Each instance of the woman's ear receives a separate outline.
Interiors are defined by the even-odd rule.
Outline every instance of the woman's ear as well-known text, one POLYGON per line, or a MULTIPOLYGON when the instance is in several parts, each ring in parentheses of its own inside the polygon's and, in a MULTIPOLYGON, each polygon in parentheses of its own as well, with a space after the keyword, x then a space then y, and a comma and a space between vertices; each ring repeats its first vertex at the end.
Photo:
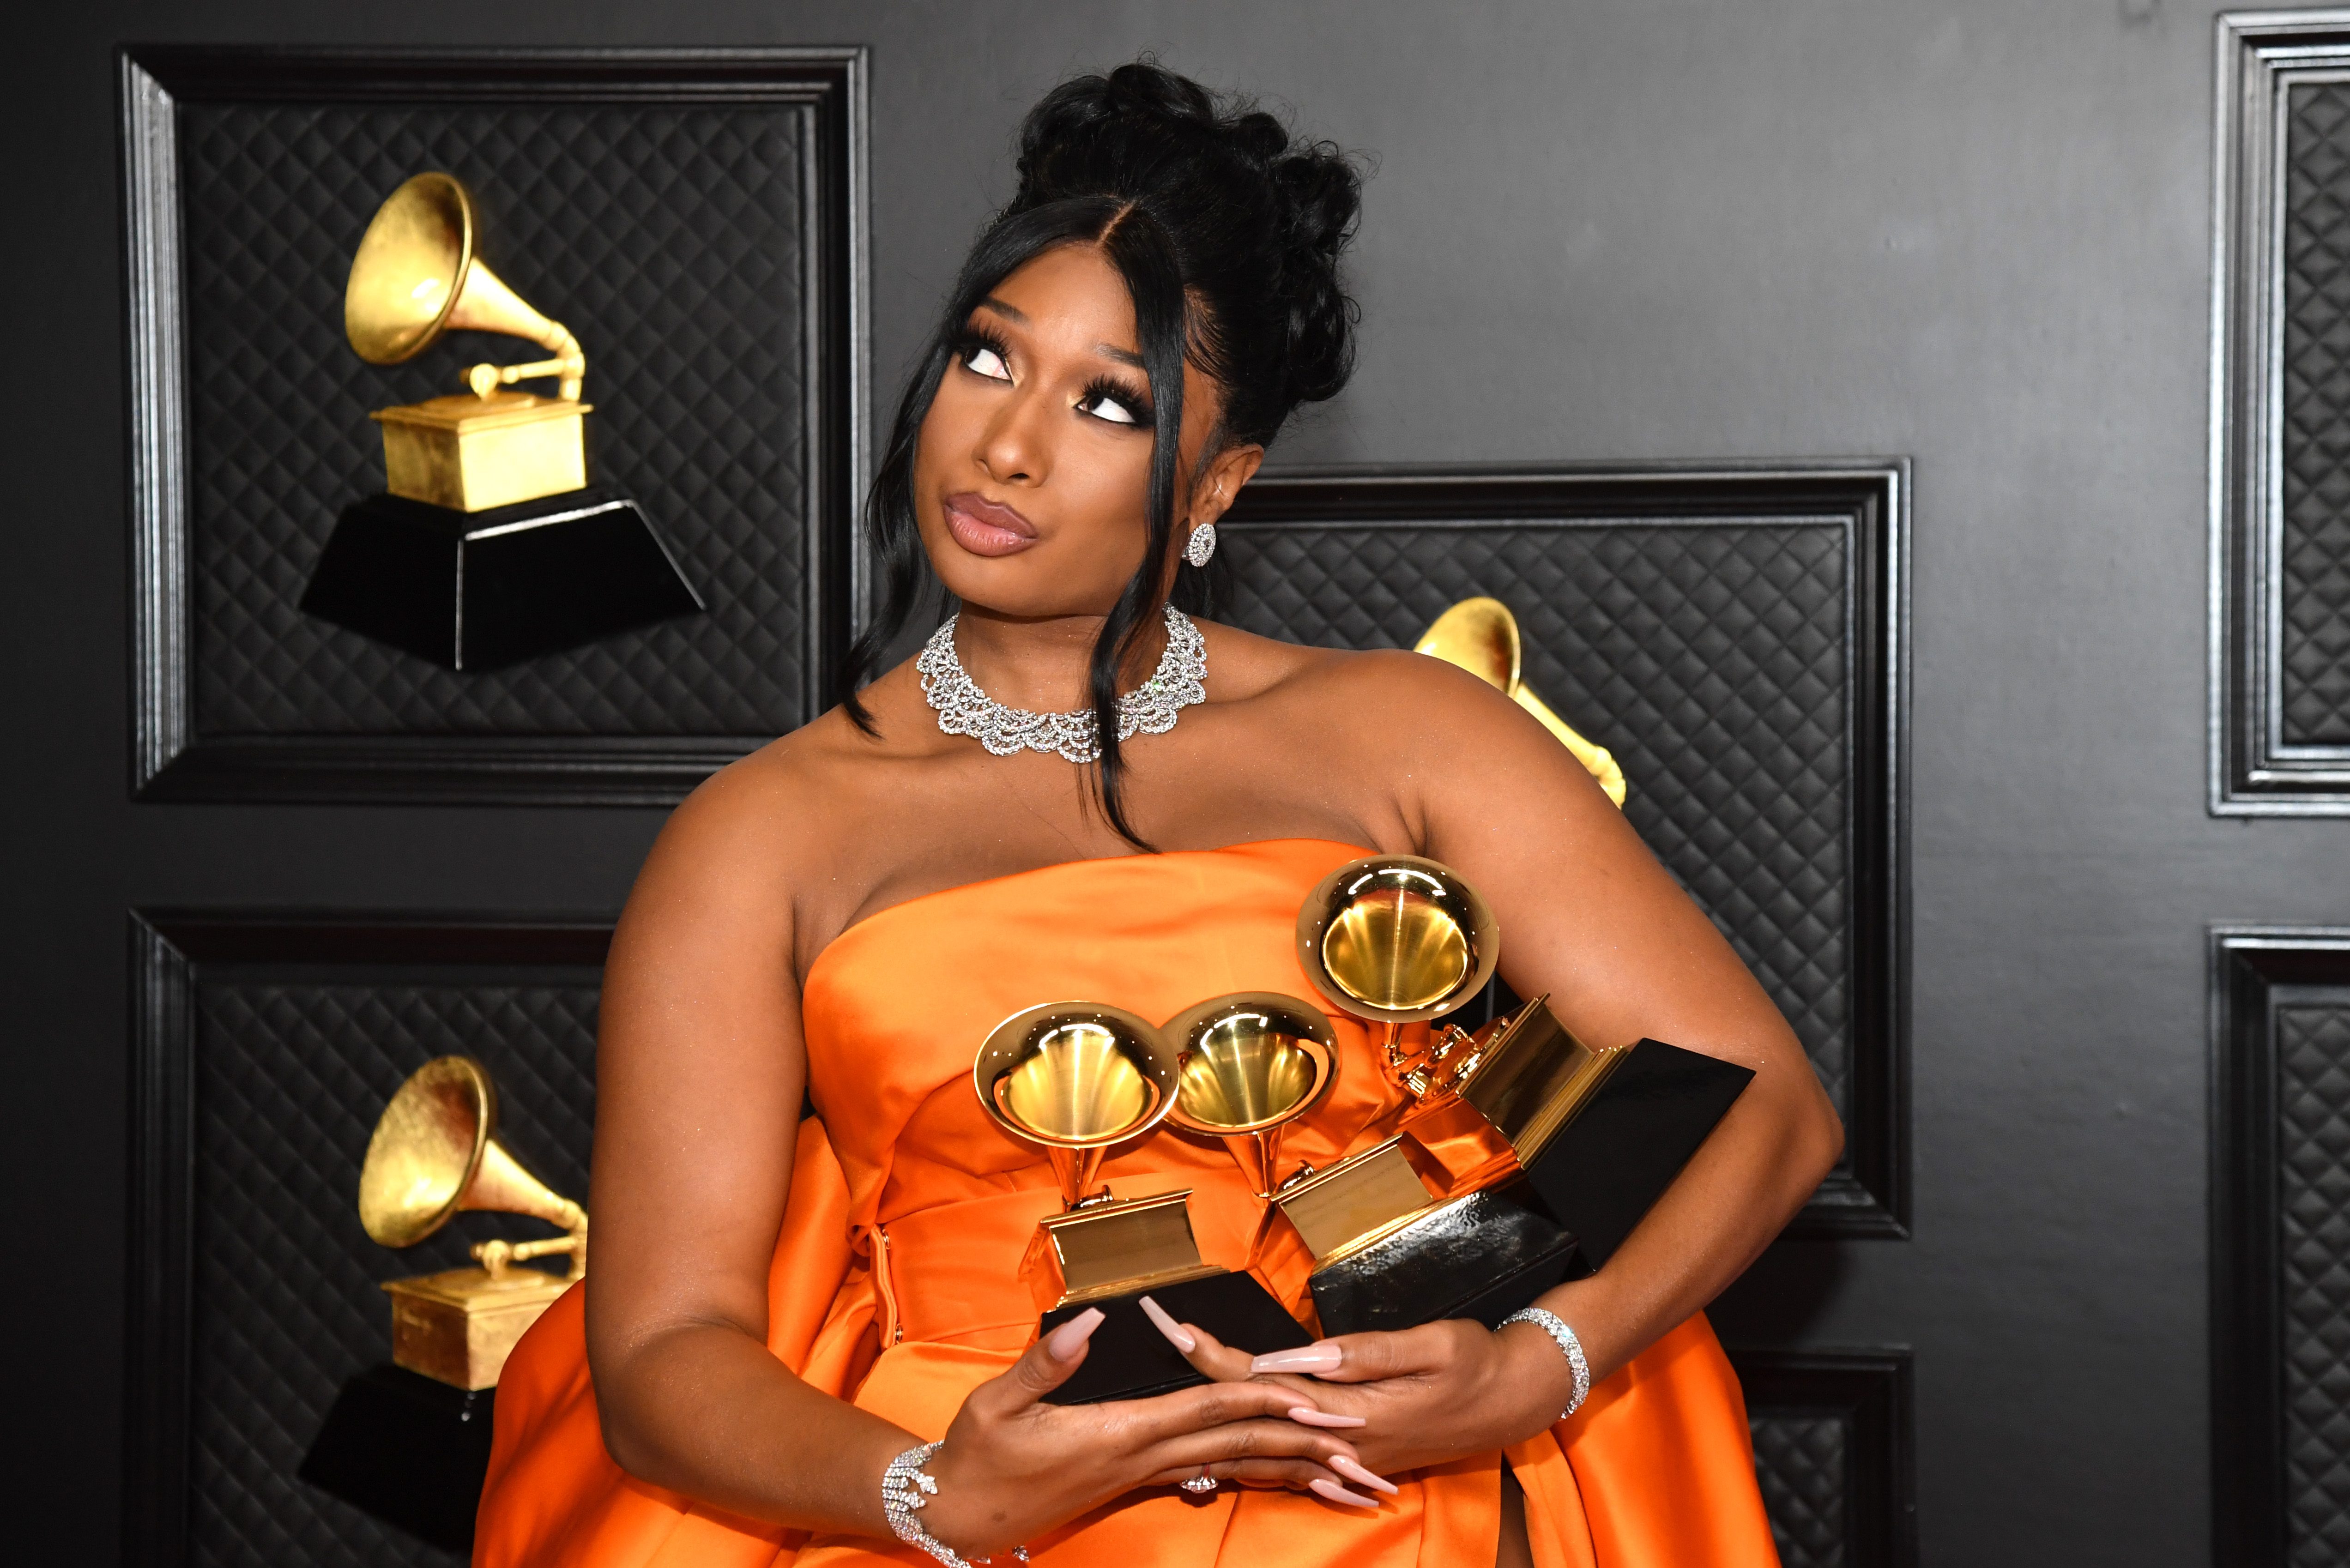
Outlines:
POLYGON ((1261 444, 1250 443, 1226 449, 1207 462, 1191 489, 1190 507, 1177 535, 1217 523, 1263 462, 1264 450, 1261 444))

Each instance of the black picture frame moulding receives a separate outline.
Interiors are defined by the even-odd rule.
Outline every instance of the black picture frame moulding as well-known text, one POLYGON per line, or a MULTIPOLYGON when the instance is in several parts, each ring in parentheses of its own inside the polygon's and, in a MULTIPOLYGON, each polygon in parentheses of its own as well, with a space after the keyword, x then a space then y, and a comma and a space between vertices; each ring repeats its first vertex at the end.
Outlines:
POLYGON ((610 805, 669 804, 772 735, 200 733, 197 721, 191 576, 192 399, 187 352, 188 281, 180 185, 179 113, 183 106, 233 104, 621 105, 798 105, 812 109, 816 137, 801 177, 814 194, 802 223, 806 468, 796 501, 805 518, 800 698, 803 717, 818 711, 865 603, 865 568, 852 520, 869 474, 868 53, 864 47, 327 49, 136 44, 119 50, 131 558, 132 794, 139 799, 216 801, 341 801, 610 805))
MULTIPOLYGON (((2338 589, 2294 578, 2288 567, 2288 434, 2299 400, 2323 402, 2332 378, 2298 386, 2288 362, 2288 275, 2305 244, 2291 235, 2292 98, 2296 88, 2339 88, 2350 79, 2350 10, 2222 12, 2215 22, 2216 46, 2208 523, 2208 797, 2213 815, 2350 816, 2350 738, 2294 736, 2288 722, 2289 630, 2297 618, 2344 622, 2350 609, 2338 589)), ((2313 409, 2338 426, 2350 413, 2313 409)))
MULTIPOLYGON (((1846 1568, 1915 1568, 1918 1559, 1914 1379, 1911 1351, 1904 1345, 1850 1348, 1753 1349, 1731 1347, 1727 1352, 1742 1386, 1751 1420, 1760 1435, 1772 1422, 1826 1419, 1843 1427, 1842 1464, 1835 1491, 1844 1526, 1840 1538, 1822 1555, 1846 1568)), ((1764 1485, 1796 1478, 1770 1476, 1766 1457, 1764 1485)))
POLYGON ((1252 531, 1269 535, 1295 527, 1380 531, 1460 530, 1460 537, 1514 526, 1620 531, 1651 525, 1748 525, 1786 519, 1842 528, 1849 554, 1844 600, 1846 950, 1846 1030, 1850 1072, 1846 1155, 1787 1232, 1794 1237, 1907 1238, 1910 1213, 1908 1080, 1909 928, 1908 806, 1909 467, 1906 459, 1750 462, 1563 465, 1540 469, 1302 469, 1259 474, 1229 513, 1225 531, 1244 552, 1252 531))
MULTIPOLYGON (((2332 1494, 2316 1486, 2296 1500, 2288 1446, 2292 1368, 2288 1359, 2285 1172, 2296 1156, 2328 1158, 2328 1151, 2298 1144, 2283 1102, 2295 1093, 2280 1062, 2280 1009, 2350 1012, 2350 927, 2220 925, 2210 929, 2210 1378, 2214 1560, 2239 1568, 2283 1568, 2291 1562, 2315 1560, 2293 1552, 2293 1518, 2298 1505, 2332 1511, 2332 1494)), ((2300 1085, 2299 1096, 2324 1095, 2324 1086, 2300 1085)))
POLYGON ((389 971, 479 975, 490 981, 520 973, 600 969, 611 938, 611 918, 337 913, 161 909, 133 911, 129 921, 130 1026, 127 1274, 123 1449, 123 1562, 144 1568, 175 1568, 188 1559, 192 1478, 190 1452, 196 1199, 194 1080, 199 985, 208 966, 255 966, 325 975, 346 983, 389 971))

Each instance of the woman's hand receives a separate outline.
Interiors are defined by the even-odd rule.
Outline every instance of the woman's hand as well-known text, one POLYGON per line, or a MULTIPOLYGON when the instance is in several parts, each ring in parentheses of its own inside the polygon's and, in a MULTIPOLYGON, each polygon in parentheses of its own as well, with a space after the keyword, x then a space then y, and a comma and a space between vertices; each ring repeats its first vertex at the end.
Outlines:
POLYGON ((1179 1324, 1155 1310, 1151 1317, 1194 1367, 1226 1387, 1249 1380, 1291 1391, 1324 1416, 1357 1417, 1364 1425, 1347 1430, 1355 1459, 1374 1472, 1388 1474, 1501 1449, 1529 1438, 1555 1422, 1573 1395, 1573 1369, 1550 1338, 1531 1324, 1514 1324, 1497 1333, 1467 1320, 1446 1320, 1402 1331, 1353 1334, 1323 1340, 1303 1348, 1257 1356, 1220 1344, 1194 1324, 1179 1324))
MULTIPOLYGON (((1039 1340, 1010 1369, 971 1392, 926 1469, 939 1486, 920 1517, 931 1534, 969 1558, 1003 1552, 1138 1487, 1177 1484, 1201 1475, 1251 1483, 1310 1487, 1323 1496, 1347 1491, 1333 1470, 1367 1477, 1351 1444, 1331 1428, 1293 1418, 1292 1411, 1315 1412, 1316 1400, 1283 1380, 1223 1381, 1147 1399, 1063 1407, 1042 1401, 1081 1366, 1102 1314, 1090 1310, 1039 1340)), ((1375 1507, 1372 1500, 1348 1492, 1340 1500, 1375 1507)))

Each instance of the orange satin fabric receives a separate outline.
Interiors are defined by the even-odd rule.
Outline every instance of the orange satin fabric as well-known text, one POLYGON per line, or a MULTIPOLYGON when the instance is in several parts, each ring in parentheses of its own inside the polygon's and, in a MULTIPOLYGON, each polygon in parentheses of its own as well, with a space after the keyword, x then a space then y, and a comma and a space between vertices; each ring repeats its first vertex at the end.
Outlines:
MULTIPOLYGON (((1036 1310, 1014 1272, 1036 1220, 1059 1206, 1048 1166, 985 1117, 970 1085, 972 1055, 990 1027, 1014 1011, 1046 1000, 1101 1000, 1159 1020, 1221 992, 1263 989, 1316 998, 1294 958, 1294 915, 1306 890, 1358 848, 1290 839, 1215 850, 1071 863, 952 889, 886 909, 850 928, 817 958, 805 986, 804 1020, 816 1116, 800 1129, 790 1201, 770 1273, 770 1350, 812 1385, 884 1416, 927 1439, 941 1436, 969 1389, 1006 1367, 1034 1334, 1036 1310)), ((1577 1417, 1510 1449, 1539 1568, 1764 1568, 1777 1562, 1756 1485, 1741 1390, 1702 1315, 1691 1318, 1598 1387, 1577 1417)), ((543 1315, 509 1359, 497 1394, 495 1441, 475 1540, 477 1568, 865 1568, 930 1561, 895 1542, 816 1536, 736 1517, 627 1477, 605 1454, 584 1358, 582 1293, 574 1290, 543 1315)), ((1168 1490, 1132 1494, 1029 1544, 1045 1568, 1151 1568, 1232 1563, 1253 1568, 1457 1568, 1493 1562, 1499 1525, 1499 1453, 1400 1476, 1401 1494, 1369 1514, 1284 1490, 1224 1488, 1201 1504, 1168 1490)), ((1262 1209, 1223 1148, 1160 1131, 1109 1159, 1103 1172, 1120 1197, 1191 1186, 1193 1221, 1208 1261, 1242 1267, 1262 1209)), ((1284 1156, 1324 1165, 1388 1136, 1401 1106, 1381 1080, 1362 1027, 1334 1016, 1344 1064, 1332 1095, 1292 1134, 1284 1156)), ((1274 1294, 1306 1317, 1308 1257, 1281 1225, 1256 1270, 1274 1294)))

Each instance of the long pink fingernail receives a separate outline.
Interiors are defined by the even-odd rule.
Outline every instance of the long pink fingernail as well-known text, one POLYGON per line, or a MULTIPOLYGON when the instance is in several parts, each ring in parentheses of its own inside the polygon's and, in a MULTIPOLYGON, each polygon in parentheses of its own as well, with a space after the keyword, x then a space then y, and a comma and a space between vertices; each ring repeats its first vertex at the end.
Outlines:
POLYGON ((1188 1355, 1196 1348, 1197 1338, 1186 1330, 1149 1295, 1139 1297, 1139 1304, 1145 1314, 1168 1340, 1180 1351, 1188 1355))
POLYGON ((1324 1460, 1332 1469, 1376 1490, 1393 1495, 1399 1491, 1399 1488, 1392 1482, 1370 1471, 1357 1461, 1343 1455, 1335 1455, 1324 1460))
POLYGON ((1047 1338, 1048 1353, 1055 1359, 1066 1361, 1073 1358, 1105 1318, 1099 1308, 1088 1309, 1054 1331, 1047 1338))
POLYGON ((1252 1374, 1273 1372, 1315 1373, 1337 1369, 1344 1356, 1341 1348, 1334 1343, 1324 1341, 1305 1347, 1260 1355, 1253 1358, 1251 1368, 1252 1374))
POLYGON ((1368 1510, 1377 1510, 1379 1505, 1376 1500, 1362 1496, 1335 1482, 1316 1477, 1308 1482, 1309 1490, 1326 1500, 1368 1510))
POLYGON ((1291 1418, 1302 1424, 1321 1428, 1359 1428, 1367 1424, 1366 1418, 1326 1413, 1305 1407, 1293 1407, 1288 1413, 1291 1418))

